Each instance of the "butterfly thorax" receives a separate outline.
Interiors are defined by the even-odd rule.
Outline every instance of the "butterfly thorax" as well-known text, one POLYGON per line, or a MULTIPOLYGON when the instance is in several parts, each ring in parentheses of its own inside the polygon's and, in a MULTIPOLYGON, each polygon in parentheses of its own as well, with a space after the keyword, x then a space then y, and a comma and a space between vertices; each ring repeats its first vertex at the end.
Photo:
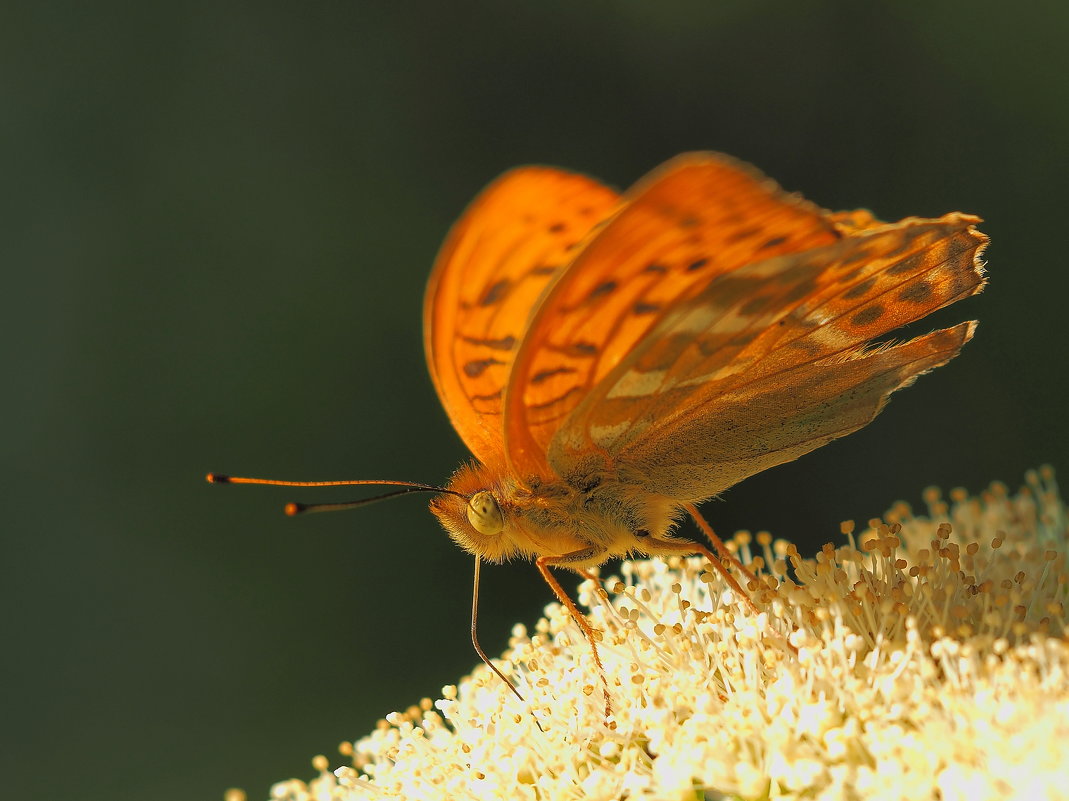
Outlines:
POLYGON ((436 497, 430 506, 451 538, 464 549, 489 561, 499 562, 516 557, 560 556, 590 549, 593 556, 573 563, 575 567, 600 564, 610 557, 645 551, 643 542, 664 537, 674 521, 678 506, 667 499, 652 496, 610 474, 599 473, 571 476, 565 479, 531 479, 521 482, 503 472, 478 463, 461 466, 448 485, 450 493, 436 497), (480 531, 473 523, 471 501, 485 498, 500 515, 500 525, 480 531))

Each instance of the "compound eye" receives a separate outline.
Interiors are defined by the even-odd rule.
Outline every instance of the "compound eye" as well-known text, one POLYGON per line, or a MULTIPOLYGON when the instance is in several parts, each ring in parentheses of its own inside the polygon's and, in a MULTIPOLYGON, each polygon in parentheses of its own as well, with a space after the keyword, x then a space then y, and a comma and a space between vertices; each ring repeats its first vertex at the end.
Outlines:
POLYGON ((489 491, 479 491, 472 496, 467 507, 467 517, 470 523, 481 535, 494 535, 501 532, 504 524, 502 512, 494 496, 489 491))

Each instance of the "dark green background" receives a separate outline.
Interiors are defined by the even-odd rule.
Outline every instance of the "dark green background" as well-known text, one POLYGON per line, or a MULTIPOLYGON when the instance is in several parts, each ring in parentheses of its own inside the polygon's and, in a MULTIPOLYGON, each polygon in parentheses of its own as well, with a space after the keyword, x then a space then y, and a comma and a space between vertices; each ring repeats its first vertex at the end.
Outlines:
MULTIPOLYGON (((979 317, 979 335, 958 360, 901 394, 873 426, 802 460, 751 479, 706 510, 718 529, 766 528, 814 547, 845 517, 867 518, 932 483, 979 488, 995 477, 1016 484, 1025 469, 1047 459, 1069 470, 1064 368, 1068 280, 1065 262, 1069 12, 1063 3, 675 2, 487 2, 238 4, 229 2, 8 4, 0 17, 0 144, 3 154, 4 386, 3 795, 29 799, 216 799, 232 784, 264 799, 272 780, 310 775, 309 757, 369 731, 379 716, 436 692, 476 663, 466 637, 471 562, 446 539, 418 497, 353 513, 293 520, 279 514, 283 501, 352 496, 206 486, 205 470, 294 478, 393 478, 442 482, 466 454, 437 403, 421 358, 421 294, 435 251, 451 222, 484 183, 513 164, 564 164, 624 186, 671 155, 694 148, 729 151, 830 209, 867 206, 886 219, 964 210, 986 217, 991 283, 985 294, 941 314, 934 325, 979 317)), ((512 621, 534 621, 551 595, 528 564, 491 570, 485 579, 484 645, 499 652, 512 621)))

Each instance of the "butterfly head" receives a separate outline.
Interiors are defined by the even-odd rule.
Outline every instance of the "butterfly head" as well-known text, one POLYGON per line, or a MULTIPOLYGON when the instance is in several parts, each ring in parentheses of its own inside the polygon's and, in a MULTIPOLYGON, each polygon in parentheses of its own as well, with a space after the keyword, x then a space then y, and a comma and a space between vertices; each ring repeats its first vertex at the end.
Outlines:
POLYGON ((501 480, 488 468, 477 463, 461 466, 448 485, 449 492, 438 496, 430 503, 430 508, 452 539, 465 550, 488 561, 499 562, 520 554, 520 550, 510 534, 511 520, 506 490, 501 480))

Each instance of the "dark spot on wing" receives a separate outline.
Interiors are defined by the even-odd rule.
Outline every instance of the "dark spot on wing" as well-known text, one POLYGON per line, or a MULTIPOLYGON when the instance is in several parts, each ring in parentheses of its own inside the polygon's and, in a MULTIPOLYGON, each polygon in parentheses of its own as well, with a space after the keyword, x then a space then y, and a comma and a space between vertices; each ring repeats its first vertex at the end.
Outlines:
POLYGON ((690 272, 696 271, 702 268, 708 264, 709 259, 705 258, 701 258, 691 263, 687 266, 686 270, 690 272))
POLYGON ((902 290, 897 297, 898 300, 911 303, 922 303, 930 300, 933 294, 933 289, 931 284, 926 281, 920 281, 902 290))
POLYGON ((765 241, 760 247, 760 249, 768 249, 776 247, 785 243, 789 237, 785 236, 776 236, 778 237, 773 237, 765 241))
POLYGON ((505 278, 490 285, 478 302, 480 306, 491 306, 503 299, 510 287, 510 282, 505 278))
POLYGON ((850 320, 850 324, 856 327, 864 327, 870 325, 881 317, 885 311, 883 305, 877 304, 862 309, 853 315, 850 320))
POLYGON ((613 281, 606 281, 595 287, 589 294, 587 299, 592 300, 611 293, 618 287, 617 282, 613 281))
POLYGON ((843 258, 841 263, 844 265, 854 264, 860 261, 868 260, 872 258, 872 253, 866 249, 862 248, 843 258))
POLYGON ((575 342, 561 349, 567 355, 578 357, 590 357, 598 354, 598 347, 594 344, 586 342, 575 342))
POLYGON ((548 231, 551 233, 559 233, 564 231, 566 226, 563 222, 558 222, 549 226, 548 231))
POLYGON ((462 336, 462 340, 470 344, 488 347, 495 350, 502 350, 507 351, 512 350, 516 342, 516 337, 509 335, 501 338, 482 338, 466 336, 462 336))
POLYGON ((531 379, 531 383, 536 384, 541 383, 552 377, 557 375, 575 373, 575 368, 565 367, 559 367, 541 371, 533 375, 531 379))
POLYGON ((849 300, 860 298, 868 294, 876 283, 876 278, 870 278, 861 282, 850 289, 843 294, 842 298, 849 300))
POLYGON ((761 228, 757 227, 750 227, 735 232, 726 238, 727 243, 736 243, 753 237, 760 233, 761 228))
POLYGON ((635 303, 632 309, 633 313, 637 315, 651 314, 660 311, 661 307, 659 304, 653 304, 640 301, 635 303))
POLYGON ((465 363, 463 369, 466 375, 472 378, 479 377, 488 368, 494 365, 501 365, 505 363, 495 358, 486 358, 488 359, 474 360, 465 363))
POLYGON ((697 226, 701 223, 700 219, 691 215, 687 215, 680 219, 679 222, 680 226, 686 228, 692 228, 697 226))
POLYGON ((553 265, 539 265, 530 269, 528 274, 537 276, 544 275, 553 275, 560 267, 553 265))
POLYGON ((923 259, 923 253, 916 253, 903 259, 897 263, 889 267, 885 272, 890 275, 899 275, 915 271, 920 267, 923 259))

